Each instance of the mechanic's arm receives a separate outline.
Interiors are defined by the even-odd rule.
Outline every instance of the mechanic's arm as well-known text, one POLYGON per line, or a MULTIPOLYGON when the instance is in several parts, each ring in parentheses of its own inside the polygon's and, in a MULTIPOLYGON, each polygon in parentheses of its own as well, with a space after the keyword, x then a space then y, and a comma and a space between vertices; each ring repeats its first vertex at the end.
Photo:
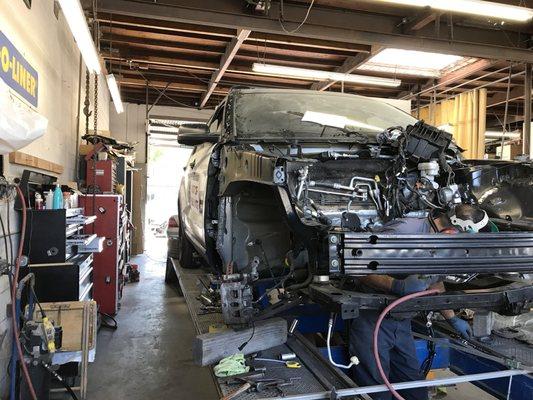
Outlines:
POLYGON ((392 292, 392 285, 394 278, 386 275, 369 275, 362 277, 358 278, 359 281, 365 285, 373 289, 385 292, 392 292))
MULTIPOLYGON (((469 339, 472 335, 472 330, 468 322, 457 316, 453 310, 441 310, 440 313, 458 334, 465 339, 469 339)), ((441 293, 445 293, 445 288, 443 282, 439 282, 431 287, 433 289, 438 289, 441 293)))
POLYGON ((359 278, 359 281, 368 286, 374 289, 395 294, 399 296, 403 296, 414 293, 426 290, 434 283, 436 278, 431 276, 417 275, 411 275, 404 279, 398 279, 385 275, 370 275, 359 278))

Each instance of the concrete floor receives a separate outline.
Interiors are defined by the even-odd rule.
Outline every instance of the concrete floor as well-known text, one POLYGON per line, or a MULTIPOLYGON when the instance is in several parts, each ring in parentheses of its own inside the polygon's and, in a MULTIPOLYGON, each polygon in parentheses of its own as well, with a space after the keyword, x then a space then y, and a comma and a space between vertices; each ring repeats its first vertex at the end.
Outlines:
POLYGON ((212 378, 208 369, 199 367, 193 364, 191 350, 192 340, 196 334, 184 299, 178 296, 176 291, 164 284, 164 263, 144 255, 132 260, 141 266, 141 279, 139 283, 128 284, 125 288, 121 308, 117 316, 118 330, 101 329, 98 335, 96 362, 90 365, 88 384, 88 400, 144 400, 153 399, 164 400, 171 399, 175 400, 188 399, 209 400, 218 398, 212 378))
MULTIPOLYGON (((121 308, 117 316, 118 330, 101 329, 98 335, 96 362, 90 365, 88 400, 147 400, 151 399, 164 400, 204 400, 219 399, 209 370, 192 364, 191 343, 196 334, 184 299, 177 294, 176 290, 164 284, 164 279, 166 240, 155 240, 146 247, 150 249, 150 255, 137 256, 132 262, 140 264, 141 278, 139 283, 128 284, 125 288, 121 308)), ((447 388, 446 400, 494 399, 470 383, 447 388)), ((438 371, 437 377, 454 375, 448 371, 438 371)))

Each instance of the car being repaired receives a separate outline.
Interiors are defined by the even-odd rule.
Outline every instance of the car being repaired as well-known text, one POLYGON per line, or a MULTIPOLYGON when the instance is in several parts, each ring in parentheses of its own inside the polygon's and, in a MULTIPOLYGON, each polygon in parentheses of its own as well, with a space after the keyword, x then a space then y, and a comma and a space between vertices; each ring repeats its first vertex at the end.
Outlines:
POLYGON ((530 278, 533 259, 533 212, 527 200, 532 194, 533 166, 528 162, 464 160, 450 133, 437 129, 382 101, 337 93, 270 89, 233 89, 207 124, 185 124, 180 127, 178 142, 194 146, 181 186, 178 201, 179 243, 177 250, 179 262, 185 269, 198 265, 192 260, 195 252, 213 269, 220 292, 222 313, 226 324, 245 326, 254 320, 267 318, 285 310, 303 296, 345 319, 357 318, 365 312, 380 312, 399 296, 412 295, 417 298, 394 305, 389 315, 411 315, 417 312, 441 311, 457 331, 467 334, 469 328, 451 311, 465 308, 495 311, 504 314, 516 314, 529 309, 533 293, 530 278))
MULTIPOLYGON (((211 286, 218 289, 224 322, 239 328, 278 315, 303 302, 313 302, 331 313, 327 336, 328 358, 333 365, 346 369, 361 361, 356 370, 356 383, 368 386, 388 381, 382 367, 376 365, 379 328, 405 334, 382 335, 378 347, 390 349, 381 355, 383 363, 395 381, 418 380, 410 318, 421 312, 430 326, 434 311, 439 311, 454 331, 466 339, 471 333, 471 326, 453 312, 464 308, 514 315, 528 310, 533 296, 531 277, 533 257, 533 212, 527 200, 532 194, 533 166, 528 162, 464 160, 451 134, 420 121, 384 101, 340 93, 270 89, 233 89, 207 124, 184 124, 179 129, 178 142, 194 147, 179 190, 177 259, 184 269, 199 265, 192 258, 197 252, 212 269, 211 286), (345 320, 358 319, 350 331, 351 362, 347 365, 336 363, 330 354, 330 339, 336 315, 345 320), (402 378, 394 378, 394 371, 404 371, 402 378)), ((406 398, 426 398, 426 389, 404 392, 406 398)))

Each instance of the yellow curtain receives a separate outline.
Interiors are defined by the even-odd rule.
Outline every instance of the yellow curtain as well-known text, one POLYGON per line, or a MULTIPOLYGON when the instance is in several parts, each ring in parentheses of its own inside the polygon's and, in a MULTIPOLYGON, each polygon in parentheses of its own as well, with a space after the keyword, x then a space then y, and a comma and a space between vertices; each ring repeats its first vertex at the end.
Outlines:
POLYGON ((420 109, 420 118, 430 125, 439 126, 449 125, 453 134, 455 140, 458 145, 466 151, 462 155, 468 159, 483 159, 485 151, 486 105, 487 93, 485 88, 473 91, 465 92, 451 99, 424 107, 420 109))

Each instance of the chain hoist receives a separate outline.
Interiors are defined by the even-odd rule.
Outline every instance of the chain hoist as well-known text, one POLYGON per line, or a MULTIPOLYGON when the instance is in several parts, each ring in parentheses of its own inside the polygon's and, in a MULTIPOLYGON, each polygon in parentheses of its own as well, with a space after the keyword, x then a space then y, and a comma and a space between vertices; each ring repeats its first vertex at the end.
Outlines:
POLYGON ((85 134, 88 135, 89 133, 89 118, 92 113, 90 110, 90 101, 89 97, 90 87, 90 74, 87 68, 86 70, 85 91, 85 95, 83 112, 85 116, 85 134))
POLYGON ((93 118, 94 126, 94 130, 93 134, 96 135, 98 134, 97 126, 98 114, 98 76, 96 73, 94 76, 94 120, 93 118))

